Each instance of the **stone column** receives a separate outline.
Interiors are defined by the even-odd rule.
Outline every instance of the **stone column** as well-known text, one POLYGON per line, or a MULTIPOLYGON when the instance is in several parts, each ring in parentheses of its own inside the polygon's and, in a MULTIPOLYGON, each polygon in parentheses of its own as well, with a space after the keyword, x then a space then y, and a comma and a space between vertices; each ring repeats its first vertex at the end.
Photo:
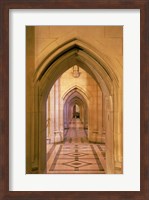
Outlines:
POLYGON ((64 116, 64 105, 63 100, 61 96, 61 84, 60 80, 61 80, 59 77, 59 123, 60 125, 59 126, 61 134, 62 140, 63 142, 64 136, 64 121, 63 116, 64 118, 63 114, 64 116))
POLYGON ((47 97, 46 106, 46 139, 48 139, 48 113, 49 107, 48 102, 49 104, 48 99, 47 97))
POLYGON ((57 131, 59 130, 59 79, 55 82, 54 87, 54 130, 57 131))
POLYGON ((50 131, 49 136, 52 144, 53 142, 54 144, 54 86, 53 86, 50 92, 50 131))
POLYGON ((103 92, 102 99, 102 129, 103 133, 106 133, 106 109, 105 102, 106 102, 105 98, 106 98, 103 92))
POLYGON ((103 121, 102 116, 102 93, 98 85, 97 87, 97 114, 98 112, 97 117, 97 124, 98 130, 96 140, 96 142, 100 143, 104 143, 104 138, 102 130, 102 119, 103 121))
POLYGON ((96 118, 97 116, 97 112, 96 107, 97 109, 96 105, 97 106, 96 104, 95 97, 91 97, 93 98, 90 100, 89 109, 89 141, 92 142, 96 142, 97 126, 97 120, 96 122, 97 118, 96 118))
POLYGON ((113 134, 114 134, 113 131, 113 100, 112 96, 106 96, 105 102, 106 108, 106 167, 107 173, 112 174, 114 173, 114 155, 113 142, 114 144, 113 137, 114 139, 113 134))
POLYGON ((61 142, 62 140, 62 134, 60 128, 60 81, 61 80, 57 79, 54 85, 54 142, 57 143, 61 142))
POLYGON ((114 134, 115 141, 114 150, 115 167, 115 173, 122 173, 123 167, 122 165, 123 161, 123 129, 122 112, 122 107, 123 103, 122 94, 120 92, 122 91, 118 91, 118 93, 113 97, 115 98, 114 101, 116 105, 113 106, 115 107, 114 114, 114 120, 115 118, 114 124, 114 128, 115 126, 114 131, 115 129, 114 134))
POLYGON ((94 89, 93 94, 94 94, 92 98, 90 110, 90 131, 89 140, 92 142, 100 142, 101 140, 101 130, 98 129, 101 129, 101 122, 99 125, 99 117, 100 113, 99 113, 101 109, 99 104, 98 95, 98 85, 96 85, 96 87, 94 89))

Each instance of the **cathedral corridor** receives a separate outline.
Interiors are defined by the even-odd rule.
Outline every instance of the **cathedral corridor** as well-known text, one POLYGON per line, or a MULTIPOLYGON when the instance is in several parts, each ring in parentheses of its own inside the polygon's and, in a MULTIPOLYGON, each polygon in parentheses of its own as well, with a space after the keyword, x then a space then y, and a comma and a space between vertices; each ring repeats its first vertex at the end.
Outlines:
POLYGON ((123 39, 122 35, 123 31, 122 27, 76 26, 44 26, 31 26, 26 29, 27 40, 26 44, 27 48, 26 87, 26 173, 31 174, 119 174, 123 173, 123 74, 122 61, 123 39))
POLYGON ((56 144, 48 144, 47 147, 47 173, 52 174, 104 174, 105 172, 105 167, 106 163, 105 158, 105 144, 99 144, 89 143, 88 139, 87 138, 87 132, 83 127, 83 125, 79 118, 73 118, 70 124, 69 129, 65 130, 64 136, 64 140, 62 143, 56 144))

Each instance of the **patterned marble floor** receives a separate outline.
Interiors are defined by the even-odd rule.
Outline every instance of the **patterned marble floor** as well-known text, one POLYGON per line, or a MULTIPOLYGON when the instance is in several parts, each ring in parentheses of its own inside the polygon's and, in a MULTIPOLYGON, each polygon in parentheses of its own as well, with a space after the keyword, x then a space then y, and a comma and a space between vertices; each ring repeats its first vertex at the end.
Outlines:
POLYGON ((87 134, 83 128, 83 126, 79 119, 75 120, 73 120, 70 125, 71 128, 65 132, 64 139, 64 143, 60 144, 48 144, 47 149, 47 173, 52 174, 104 174, 105 172, 106 161, 105 160, 105 145, 103 144, 95 144, 89 143, 87 138, 87 134))

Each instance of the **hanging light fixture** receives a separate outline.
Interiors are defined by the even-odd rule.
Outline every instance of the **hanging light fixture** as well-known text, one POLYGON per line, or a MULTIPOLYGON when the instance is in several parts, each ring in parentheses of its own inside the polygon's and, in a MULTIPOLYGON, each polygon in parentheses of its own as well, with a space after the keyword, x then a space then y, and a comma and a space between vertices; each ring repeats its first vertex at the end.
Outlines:
POLYGON ((73 77, 78 78, 80 76, 79 67, 80 66, 74 65, 73 68, 73 74, 72 72, 73 76, 73 77))

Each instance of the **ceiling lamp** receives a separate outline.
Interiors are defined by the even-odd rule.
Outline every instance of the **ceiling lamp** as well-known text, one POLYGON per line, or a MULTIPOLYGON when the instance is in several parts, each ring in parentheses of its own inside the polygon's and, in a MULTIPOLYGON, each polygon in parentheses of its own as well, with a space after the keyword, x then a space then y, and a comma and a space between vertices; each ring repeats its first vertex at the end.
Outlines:
POLYGON ((78 78, 80 76, 79 67, 80 66, 74 65, 73 68, 73 72, 72 73, 74 78, 78 78))

